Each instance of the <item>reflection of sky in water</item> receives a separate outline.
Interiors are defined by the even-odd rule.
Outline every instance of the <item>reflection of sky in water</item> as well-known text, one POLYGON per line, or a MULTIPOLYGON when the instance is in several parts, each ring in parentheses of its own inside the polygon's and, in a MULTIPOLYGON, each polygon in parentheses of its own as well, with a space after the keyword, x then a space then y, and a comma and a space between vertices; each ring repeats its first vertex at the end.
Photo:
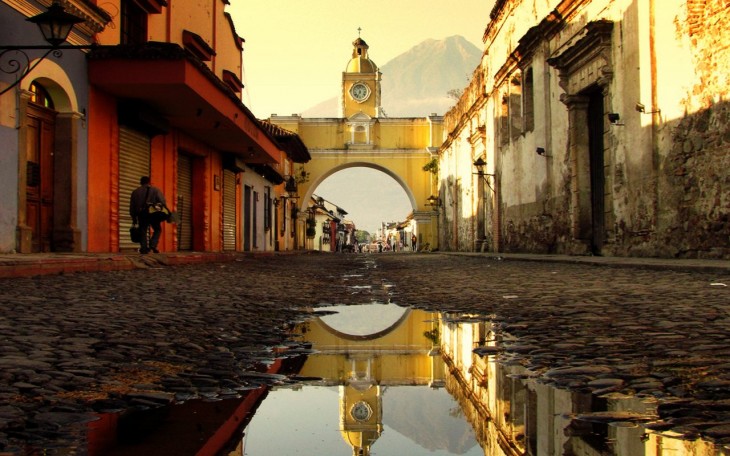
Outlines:
MULTIPOLYGON (((339 430, 339 398, 338 387, 303 386, 300 390, 278 389, 271 392, 257 410, 246 431, 245 456, 290 455, 322 456, 351 455, 352 450, 342 437, 339 430)), ((373 456, 397 456, 426 454, 432 456, 464 455, 469 456, 484 455, 483 451, 477 444, 470 426, 459 413, 452 413, 460 408, 444 389, 432 389, 425 386, 403 386, 399 387, 386 387, 382 397, 384 431, 370 450, 373 456)))
POLYGON ((384 330, 390 327, 402 317, 409 309, 392 304, 371 303, 369 304, 320 308, 317 310, 335 310, 339 313, 320 317, 331 328, 345 334, 359 336, 374 334, 384 330))

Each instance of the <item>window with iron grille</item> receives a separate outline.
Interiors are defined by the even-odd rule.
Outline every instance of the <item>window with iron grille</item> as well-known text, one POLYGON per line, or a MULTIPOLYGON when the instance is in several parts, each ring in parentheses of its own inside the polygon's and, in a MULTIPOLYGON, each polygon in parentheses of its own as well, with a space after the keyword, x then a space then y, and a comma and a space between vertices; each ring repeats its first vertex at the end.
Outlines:
POLYGON ((121 44, 138 44, 147 42, 147 12, 140 7, 135 1, 131 0, 121 1, 121 23, 120 38, 121 44))

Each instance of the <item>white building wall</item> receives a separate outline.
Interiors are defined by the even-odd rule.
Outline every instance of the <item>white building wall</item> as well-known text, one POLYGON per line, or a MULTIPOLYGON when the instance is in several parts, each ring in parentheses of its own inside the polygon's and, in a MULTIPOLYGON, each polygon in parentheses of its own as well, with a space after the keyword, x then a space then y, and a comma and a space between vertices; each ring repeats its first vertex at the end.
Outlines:
POLYGON ((701 7, 685 0, 600 0, 568 1, 528 0, 498 2, 500 9, 487 23, 485 51, 481 67, 483 82, 486 104, 482 108, 468 90, 444 119, 446 141, 440 152, 442 196, 441 223, 442 249, 470 250, 468 225, 480 208, 474 206, 477 184, 465 156, 476 107, 484 116, 487 174, 495 174, 497 192, 493 207, 488 208, 486 243, 490 250, 612 255, 730 257, 730 221, 726 210, 730 201, 730 176, 711 170, 730 168, 729 129, 723 119, 726 113, 730 70, 727 35, 721 32, 730 21, 730 13, 720 0, 707 0, 701 7), (590 162, 600 155, 604 165, 598 171, 604 186, 591 186, 590 162), (602 130, 602 150, 590 147, 588 121, 602 130), (532 102, 534 126, 529 128, 526 102, 532 102), (589 99, 596 107, 602 101, 602 113, 588 114, 589 99), (531 98, 526 78, 532 71, 531 98), (609 122, 608 114, 618 115, 619 122, 609 122), (595 212, 604 220, 596 223, 595 212))
MULTIPOLYGON (((249 185, 252 189, 251 196, 251 210, 255 212, 256 216, 251 221, 255 220, 256 226, 255 231, 252 226, 251 251, 274 251, 274 247, 276 238, 275 228, 273 225, 269 230, 265 230, 264 220, 266 199, 266 188, 270 186, 272 199, 274 195, 274 185, 269 181, 257 174, 248 167, 244 172, 240 174, 242 195, 245 197, 244 187, 249 185)), ((243 240, 244 232, 244 222, 240 227, 239 235, 243 240)), ((245 202, 242 201, 242 205, 240 209, 243 215, 245 208, 245 202)), ((273 211, 277 209, 272 205, 272 225, 274 222, 273 211)))

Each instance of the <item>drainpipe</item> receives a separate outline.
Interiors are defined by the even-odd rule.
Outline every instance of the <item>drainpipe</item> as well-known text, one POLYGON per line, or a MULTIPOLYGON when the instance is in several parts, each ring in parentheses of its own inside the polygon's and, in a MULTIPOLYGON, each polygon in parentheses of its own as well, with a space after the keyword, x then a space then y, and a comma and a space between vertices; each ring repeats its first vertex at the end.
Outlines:
POLYGON ((658 106, 657 75, 657 69, 655 17, 655 0, 649 0, 649 42, 650 64, 651 90, 651 117, 652 122, 651 129, 651 139, 653 174, 654 173, 653 230, 656 234, 658 228, 659 210, 659 172, 660 162, 659 155, 658 134, 660 118, 660 110, 658 106))
MULTIPOLYGON (((543 77, 543 105, 545 108, 545 147, 547 152, 545 154, 546 186, 546 194, 548 199, 543 209, 546 212, 553 218, 557 218, 554 212, 554 204, 552 167, 553 143, 551 105, 552 107, 551 96, 551 82, 550 67, 544 59, 543 62, 544 66, 543 77)), ((543 50, 543 56, 550 56, 550 47, 548 41, 544 39, 543 50)), ((533 105, 533 116, 536 116, 535 107, 533 105)), ((533 95, 535 85, 533 82, 533 95)))

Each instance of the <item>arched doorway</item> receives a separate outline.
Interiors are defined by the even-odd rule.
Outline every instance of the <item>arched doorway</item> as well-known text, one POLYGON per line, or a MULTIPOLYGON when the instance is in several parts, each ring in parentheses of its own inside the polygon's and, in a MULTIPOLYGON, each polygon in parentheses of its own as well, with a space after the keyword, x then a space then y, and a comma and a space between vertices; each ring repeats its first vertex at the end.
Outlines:
MULTIPOLYGON (((299 197, 298 206, 299 216, 297 232, 303 243, 303 228, 308 207, 314 195, 319 196, 320 186, 327 179, 344 171, 365 170, 380 176, 391 184, 392 194, 401 199, 399 212, 375 222, 392 222, 398 225, 388 227, 394 246, 402 247, 396 238, 403 238, 402 248, 411 251, 422 248, 428 250, 436 249, 438 245, 436 211, 430 206, 428 197, 433 193, 434 184, 430 174, 420 168, 428 161, 422 152, 377 154, 373 153, 354 154, 342 150, 342 156, 323 151, 322 156, 315 151, 312 160, 303 169, 310 179, 299 185, 299 197), (413 245, 413 234, 416 235, 416 249, 413 245), (332 163, 335 159, 340 163, 332 163)), ((343 188, 358 188, 366 195, 374 194, 383 188, 375 180, 362 179, 359 181, 347 180, 343 188)), ((348 206, 340 197, 340 191, 332 202, 339 204, 349 213, 358 206, 348 206)), ((380 204, 388 205, 392 202, 386 197, 380 204)), ((379 240, 388 241, 385 236, 379 240)), ((355 220, 360 217, 351 216, 355 220)))
POLYGON ((82 116, 74 110, 75 102, 69 98, 67 89, 71 87, 68 81, 57 82, 43 76, 32 81, 20 94, 20 107, 21 119, 19 131, 18 228, 17 252, 25 253, 60 251, 81 251, 81 231, 77 228, 78 184, 77 156, 79 123, 82 116))
POLYGON ((400 183, 387 174, 376 168, 359 166, 341 169, 328 175, 313 189, 313 193, 330 201, 340 206, 348 212, 348 217, 354 220, 359 228, 371 232, 378 227, 381 222, 402 221, 414 210, 410 196, 400 183))
POLYGON ((413 250, 412 237, 416 232, 414 197, 408 186, 390 173, 385 171, 377 164, 350 164, 337 167, 323 174, 310 185, 306 194, 313 198, 306 199, 315 205, 308 208, 308 223, 312 225, 310 244, 306 247, 318 250, 371 252, 378 244, 391 250, 413 250), (325 226, 322 231, 329 230, 327 239, 321 239, 318 234, 319 225, 325 226), (333 215, 328 218, 327 211, 333 215))
POLYGON ((31 252, 47 252, 52 250, 52 245, 54 206, 54 158, 56 113, 54 103, 48 91, 39 82, 33 82, 30 86, 31 93, 26 112, 26 152, 25 156, 26 166, 25 204, 26 222, 31 234, 31 252))

